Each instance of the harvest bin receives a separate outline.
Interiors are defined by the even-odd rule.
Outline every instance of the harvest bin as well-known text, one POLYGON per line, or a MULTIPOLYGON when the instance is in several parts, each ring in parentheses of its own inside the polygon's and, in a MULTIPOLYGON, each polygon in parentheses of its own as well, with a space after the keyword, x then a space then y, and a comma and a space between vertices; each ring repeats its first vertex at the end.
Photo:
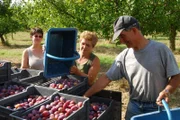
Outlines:
POLYGON ((65 75, 71 74, 69 73, 70 67, 74 64, 74 60, 75 60, 79 58, 79 55, 77 51, 76 50, 77 29, 73 28, 52 28, 50 29, 49 29, 46 35, 45 45, 46 49, 44 57, 44 76, 47 78, 55 77, 65 75))
MULTIPOLYGON (((29 95, 33 95, 48 96, 46 97, 53 95, 53 93, 57 92, 58 91, 54 90, 44 87, 38 86, 32 86, 28 88, 27 89, 27 90, 21 93, 11 97, 7 99, 3 100, 0 101, 0 115, 5 116, 5 117, 10 119, 9 113, 10 114, 17 111, 23 111, 31 108, 32 107, 36 106, 34 105, 32 106, 25 109, 24 107, 24 109, 22 108, 14 110, 14 109, 7 108, 6 106, 13 106, 14 104, 20 102, 18 101, 23 101, 23 100, 28 98, 29 95)), ((45 102, 44 100, 43 102, 45 102)), ((38 104, 40 104, 39 102, 38 104)))
POLYGON ((132 117, 131 120, 180 120, 180 108, 178 108, 170 109, 168 105, 165 101, 166 100, 162 100, 163 105, 165 109, 166 110, 162 110, 161 106, 160 108, 159 106, 159 110, 154 112, 147 113, 138 115, 132 117))
POLYGON ((68 100, 73 100, 77 103, 78 102, 83 102, 83 106, 77 110, 75 111, 69 116, 65 119, 63 120, 88 120, 88 116, 89 112, 88 114, 89 99, 87 98, 82 97, 78 96, 70 95, 62 93, 57 93, 53 95, 50 100, 47 101, 34 107, 34 108, 28 110, 24 112, 15 112, 9 115, 12 117, 12 120, 25 120, 21 117, 28 115, 28 113, 31 113, 32 111, 32 110, 40 108, 40 106, 45 105, 51 103, 54 99, 56 95, 65 97, 68 100))

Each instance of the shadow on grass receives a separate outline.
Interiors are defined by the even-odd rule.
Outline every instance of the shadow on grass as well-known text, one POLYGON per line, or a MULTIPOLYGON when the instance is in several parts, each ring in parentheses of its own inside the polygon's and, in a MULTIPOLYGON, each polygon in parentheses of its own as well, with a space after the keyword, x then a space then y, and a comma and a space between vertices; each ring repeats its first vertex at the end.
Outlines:
POLYGON ((11 48, 26 48, 30 46, 31 45, 20 45, 14 44, 16 45, 11 45, 11 48))
POLYGON ((31 45, 22 45, 12 44, 14 45, 7 43, 9 44, 0 45, 2 48, 26 48, 30 46, 31 45))

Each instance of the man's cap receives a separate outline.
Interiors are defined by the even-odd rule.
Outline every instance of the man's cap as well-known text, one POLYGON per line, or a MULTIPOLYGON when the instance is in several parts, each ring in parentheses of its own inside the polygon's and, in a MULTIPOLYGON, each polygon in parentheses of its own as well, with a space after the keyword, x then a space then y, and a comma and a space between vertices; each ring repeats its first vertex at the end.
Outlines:
POLYGON ((138 22, 134 17, 130 16, 119 16, 121 17, 117 18, 113 25, 114 33, 112 41, 116 40, 123 30, 126 30, 130 28, 136 26, 139 30, 139 23, 138 22))

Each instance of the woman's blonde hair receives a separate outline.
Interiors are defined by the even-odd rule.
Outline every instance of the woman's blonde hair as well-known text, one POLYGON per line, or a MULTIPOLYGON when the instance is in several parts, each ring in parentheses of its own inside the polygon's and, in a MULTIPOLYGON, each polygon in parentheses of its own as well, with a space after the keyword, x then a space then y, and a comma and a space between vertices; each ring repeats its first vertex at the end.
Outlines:
POLYGON ((81 33, 80 36, 80 41, 83 39, 85 39, 89 41, 91 41, 93 47, 95 47, 96 44, 98 40, 98 38, 95 32, 87 31, 85 31, 81 33))

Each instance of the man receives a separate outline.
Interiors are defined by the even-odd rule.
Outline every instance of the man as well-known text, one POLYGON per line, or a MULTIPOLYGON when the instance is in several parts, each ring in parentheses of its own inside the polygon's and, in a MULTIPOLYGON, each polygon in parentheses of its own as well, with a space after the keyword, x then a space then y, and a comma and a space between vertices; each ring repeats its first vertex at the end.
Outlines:
POLYGON ((120 16, 114 23, 114 33, 113 40, 118 38, 122 44, 124 44, 128 47, 120 53, 116 58, 110 69, 106 73, 106 74, 101 76, 97 81, 83 96, 88 97, 101 90, 107 86, 112 80, 118 80, 124 77, 128 81, 130 88, 130 97, 125 118, 126 120, 130 120, 132 116, 144 113, 155 111, 157 110, 158 105, 162 106, 161 100, 164 99, 167 103, 169 100, 169 94, 174 92, 180 83, 180 72, 172 52, 170 50, 167 46, 161 43, 151 40, 146 39, 142 34, 140 28, 138 21, 134 17, 130 16, 120 16))

